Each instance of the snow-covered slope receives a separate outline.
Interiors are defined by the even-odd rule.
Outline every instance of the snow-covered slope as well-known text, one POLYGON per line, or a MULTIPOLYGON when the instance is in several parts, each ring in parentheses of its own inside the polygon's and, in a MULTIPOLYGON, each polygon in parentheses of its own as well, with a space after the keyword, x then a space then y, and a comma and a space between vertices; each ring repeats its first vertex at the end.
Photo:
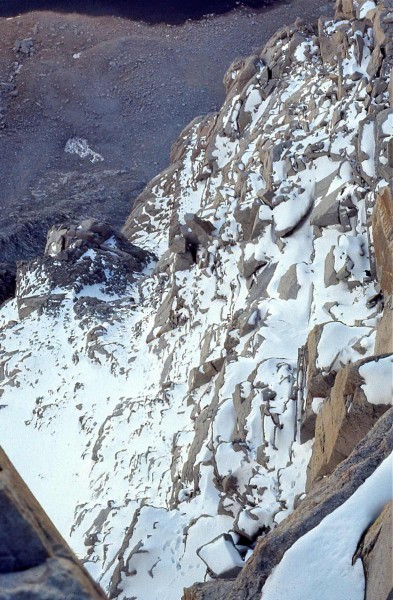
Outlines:
POLYGON ((356 20, 320 21, 318 32, 300 23, 279 32, 260 55, 232 65, 226 77, 228 97, 220 113, 197 120, 189 126, 173 149, 173 165, 151 183, 139 200, 123 231, 139 251, 109 229, 85 222, 79 228, 59 227, 50 234, 46 257, 20 266, 16 298, 1 309, 1 443, 58 528, 112 598, 145 600, 181 598, 183 588, 214 575, 235 575, 251 554, 257 536, 286 518, 304 489, 312 442, 300 443, 302 373, 298 369, 298 354, 314 325, 328 322, 318 348, 318 368, 326 374, 373 352, 378 310, 368 223, 377 191, 388 185, 393 133, 387 74, 381 74, 374 26, 375 2, 365 2, 356 20))

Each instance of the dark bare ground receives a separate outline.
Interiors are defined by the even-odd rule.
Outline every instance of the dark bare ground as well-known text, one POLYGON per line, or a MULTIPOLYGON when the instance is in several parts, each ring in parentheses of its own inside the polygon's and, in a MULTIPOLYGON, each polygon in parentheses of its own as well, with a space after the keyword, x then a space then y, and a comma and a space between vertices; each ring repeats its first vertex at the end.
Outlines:
MULTIPOLYGON (((321 14, 332 13, 332 0, 293 0, 287 4, 280 2, 268 10, 245 7, 177 25, 160 22, 153 24, 132 20, 129 15, 115 16, 96 10, 96 16, 76 12, 78 4, 59 2, 59 12, 55 12, 58 3, 41 0, 53 10, 25 12, 19 16, 0 17, 0 263, 14 264, 16 260, 42 254, 47 228, 65 217, 95 216, 120 228, 127 216, 134 199, 148 181, 168 164, 170 147, 184 126, 197 115, 217 110, 224 99, 223 75, 232 60, 263 45, 278 28, 300 16, 305 20, 312 20, 321 14), (64 151, 67 140, 75 136, 86 140, 91 148, 105 159, 96 163, 64 151), (15 41, 30 38, 34 44, 30 54, 15 51, 15 41), (63 12, 66 3, 70 12, 63 12)), ((17 7, 19 2, 0 1, 0 14, 7 15, 7 6, 17 7)), ((20 3, 33 8, 36 2, 20 3)), ((160 21, 153 12, 150 20, 160 21)), ((144 7, 145 16, 149 16, 149 8, 144 7)), ((143 7, 140 1, 133 4, 143 7)))

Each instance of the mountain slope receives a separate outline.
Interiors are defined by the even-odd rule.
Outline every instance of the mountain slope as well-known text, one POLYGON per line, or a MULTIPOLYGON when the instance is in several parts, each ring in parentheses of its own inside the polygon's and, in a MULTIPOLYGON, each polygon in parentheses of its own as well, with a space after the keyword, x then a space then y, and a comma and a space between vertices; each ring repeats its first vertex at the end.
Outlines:
MULTIPOLYGON (((392 62, 388 38, 391 27, 389 2, 360 2, 356 14, 338 14, 336 20, 320 19, 318 30, 300 23, 279 31, 260 54, 232 65, 226 76, 227 99, 220 112, 194 121, 183 133, 172 152, 172 166, 153 180, 138 200, 121 234, 92 221, 55 227, 49 234, 45 257, 19 266, 16 299, 6 304, 1 311, 2 444, 59 529, 112 598, 180 598, 183 588, 213 576, 234 577, 251 555, 257 538, 286 519, 304 492, 312 441, 301 442, 301 420, 305 396, 302 350, 315 326, 322 332, 316 347, 315 368, 325 384, 345 365, 373 355, 377 323, 380 316, 380 290, 375 274, 370 217, 377 195, 390 186, 393 132, 388 83, 392 62)), ((322 398, 314 394, 311 410, 316 414, 322 398)))

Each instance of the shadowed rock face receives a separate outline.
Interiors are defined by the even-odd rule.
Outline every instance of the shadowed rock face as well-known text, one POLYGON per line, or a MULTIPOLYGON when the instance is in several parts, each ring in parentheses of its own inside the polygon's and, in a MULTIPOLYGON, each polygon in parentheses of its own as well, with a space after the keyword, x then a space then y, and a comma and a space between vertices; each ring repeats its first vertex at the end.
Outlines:
POLYGON ((28 598, 32 600, 64 600, 64 598, 74 598, 80 600, 103 600, 107 597, 88 575, 33 496, 3 451, 0 448, 0 600, 22 600, 28 598))

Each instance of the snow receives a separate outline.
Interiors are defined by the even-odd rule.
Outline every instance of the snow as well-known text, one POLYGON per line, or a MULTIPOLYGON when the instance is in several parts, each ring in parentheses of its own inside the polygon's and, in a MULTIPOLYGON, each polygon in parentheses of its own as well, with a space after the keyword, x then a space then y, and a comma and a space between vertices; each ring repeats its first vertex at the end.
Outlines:
POLYGON ((376 8, 376 5, 374 0, 367 0, 360 6, 359 17, 360 19, 366 17, 368 12, 376 8))
POLYGON ((384 404, 388 405, 393 403, 393 357, 389 356, 370 362, 366 363, 359 368, 359 374, 364 378, 365 383, 361 386, 367 398, 368 402, 379 405, 384 404))
POLYGON ((103 156, 96 152, 91 149, 88 144, 87 140, 78 137, 74 137, 67 140, 64 150, 67 153, 71 154, 75 154, 83 158, 87 158, 93 163, 105 161, 104 160, 103 156))
POLYGON ((393 136, 393 113, 390 113, 385 120, 382 125, 382 131, 385 135, 390 137, 393 136))
POLYGON ((366 174, 371 177, 375 177, 375 153, 374 128, 374 124, 372 121, 364 124, 363 130, 363 134, 361 140, 361 145, 362 151, 368 155, 368 159, 367 159, 362 162, 362 166, 366 174))
POLYGON ((322 520, 320 524, 298 540, 284 555, 283 559, 268 578, 262 590, 261 600, 315 600, 317 594, 318 600, 364 600, 365 581, 362 562, 359 557, 353 564, 353 557, 362 535, 383 510, 384 505, 392 499, 393 493, 392 469, 393 465, 391 454, 346 502, 322 520))
POLYGON ((206 563, 211 571, 217 576, 222 575, 237 567, 242 567, 244 563, 240 555, 232 543, 227 539, 221 536, 218 539, 203 547, 199 550, 198 554, 206 563))

